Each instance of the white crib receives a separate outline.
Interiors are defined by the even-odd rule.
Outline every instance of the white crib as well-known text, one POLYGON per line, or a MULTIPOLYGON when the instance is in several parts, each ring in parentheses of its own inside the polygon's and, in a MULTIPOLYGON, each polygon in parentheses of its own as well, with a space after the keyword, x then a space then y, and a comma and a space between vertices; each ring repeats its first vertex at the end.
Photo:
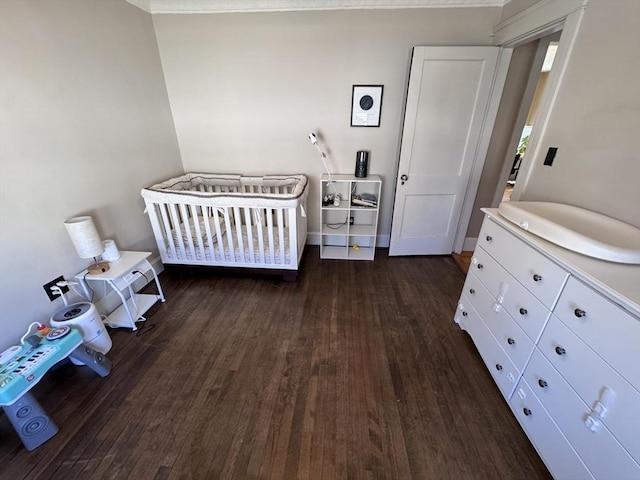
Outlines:
POLYGON ((141 190, 163 264, 229 267, 243 267, 282 270, 286 279, 295 279, 307 236, 306 202, 308 181, 306 175, 282 175, 261 177, 202 173, 188 173, 141 190))

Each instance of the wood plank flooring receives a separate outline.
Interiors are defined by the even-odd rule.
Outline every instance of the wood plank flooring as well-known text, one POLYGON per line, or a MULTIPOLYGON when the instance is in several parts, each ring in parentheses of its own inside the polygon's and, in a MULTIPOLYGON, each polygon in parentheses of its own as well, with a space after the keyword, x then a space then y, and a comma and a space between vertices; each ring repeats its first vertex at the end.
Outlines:
POLYGON ((464 251, 459 254, 455 253, 452 254, 452 257, 462 272, 466 275, 469 269, 472 257, 473 257, 473 251, 464 251))
POLYGON ((308 246, 296 284, 264 276, 176 271, 163 271, 161 279, 167 302, 153 309, 140 336, 127 329, 111 330, 113 371, 102 380, 87 368, 66 364, 46 376, 32 391, 60 428, 59 433, 33 452, 26 452, 4 413, 0 414, 0 478, 5 479, 417 479, 549 479, 549 474, 504 401, 467 334, 454 325, 453 312, 465 277, 451 257, 390 257, 381 249, 374 262, 320 261, 316 248, 308 246))

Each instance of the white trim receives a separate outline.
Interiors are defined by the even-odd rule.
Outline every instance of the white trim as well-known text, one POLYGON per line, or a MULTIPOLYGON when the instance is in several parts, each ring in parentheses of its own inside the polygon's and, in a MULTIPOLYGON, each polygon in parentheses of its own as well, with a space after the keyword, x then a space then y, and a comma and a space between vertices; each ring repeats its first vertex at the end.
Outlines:
POLYGON ((468 182, 459 219, 457 225, 457 232, 454 240, 453 251, 457 252, 461 251, 469 224, 487 152, 491 136, 495 126, 495 122, 512 54, 512 49, 501 48, 498 55, 497 64, 493 78, 490 96, 476 150, 476 154, 468 182))
POLYGON ((541 0, 527 9, 512 17, 503 21, 494 28, 494 46, 514 47, 561 30, 564 20, 570 15, 585 8, 589 0, 541 0))
POLYGON ((149 13, 156 14, 172 14, 223 13, 256 12, 297 11, 332 10, 359 9, 393 9, 416 8, 458 8, 481 7, 503 7, 508 0, 128 0, 126 1, 149 13))

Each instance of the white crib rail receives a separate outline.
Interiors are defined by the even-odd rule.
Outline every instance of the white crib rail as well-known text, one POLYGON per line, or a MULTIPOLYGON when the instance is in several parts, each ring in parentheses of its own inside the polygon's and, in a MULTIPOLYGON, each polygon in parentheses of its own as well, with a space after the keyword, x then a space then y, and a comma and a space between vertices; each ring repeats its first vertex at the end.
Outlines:
POLYGON ((277 267, 282 268, 297 268, 299 257, 298 252, 301 247, 298 240, 299 228, 288 228, 297 225, 297 208, 215 207, 204 207, 193 204, 153 203, 147 201, 147 209, 160 253, 164 263, 179 263, 207 265, 214 264, 229 266, 241 264, 261 268, 277 267))

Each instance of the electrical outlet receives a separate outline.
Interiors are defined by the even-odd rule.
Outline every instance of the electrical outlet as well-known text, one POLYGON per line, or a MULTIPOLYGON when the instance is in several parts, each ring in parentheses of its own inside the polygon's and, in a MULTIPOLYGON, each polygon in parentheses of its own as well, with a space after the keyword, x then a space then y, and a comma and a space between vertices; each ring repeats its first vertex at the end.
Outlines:
MULTIPOLYGON (((64 276, 60 276, 55 279, 42 286, 43 287, 49 298, 51 302, 60 297, 60 295, 56 292, 51 291, 51 287, 56 285, 59 282, 64 281, 64 276)), ((63 293, 67 293, 69 290, 68 286, 60 287, 63 293)))
POLYGON ((125 282, 129 283, 133 282, 134 279, 135 281, 136 275, 136 274, 132 272, 131 272, 124 274, 122 277, 125 282))

